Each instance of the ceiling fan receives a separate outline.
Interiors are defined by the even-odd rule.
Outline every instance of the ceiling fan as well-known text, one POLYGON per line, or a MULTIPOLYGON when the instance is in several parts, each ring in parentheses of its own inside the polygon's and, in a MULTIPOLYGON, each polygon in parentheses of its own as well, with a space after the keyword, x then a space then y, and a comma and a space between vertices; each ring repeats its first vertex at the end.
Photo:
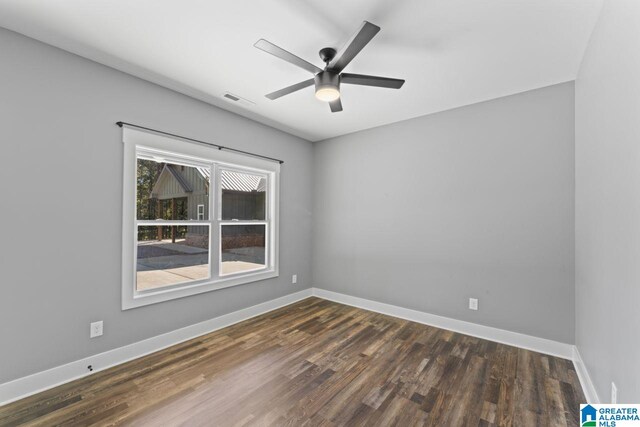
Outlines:
POLYGON ((365 20, 358 30, 345 45, 339 54, 334 48, 328 47, 319 50, 320 57, 325 64, 324 70, 264 39, 260 39, 255 43, 255 47, 306 70, 314 74, 314 78, 292 85, 266 95, 269 99, 273 100, 315 84, 315 96, 320 100, 329 102, 331 112, 338 112, 343 110, 340 97, 340 84, 352 84, 397 89, 401 88, 405 81, 401 79, 390 78, 359 74, 343 73, 342 71, 371 40, 380 31, 379 27, 365 20))

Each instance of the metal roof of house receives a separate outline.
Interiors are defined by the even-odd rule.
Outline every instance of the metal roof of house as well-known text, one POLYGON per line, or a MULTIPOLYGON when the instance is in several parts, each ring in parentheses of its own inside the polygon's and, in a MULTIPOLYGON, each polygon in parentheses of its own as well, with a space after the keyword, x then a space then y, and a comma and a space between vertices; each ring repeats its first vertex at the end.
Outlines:
POLYGON ((221 178, 222 188, 228 190, 247 192, 257 191, 258 192, 264 192, 266 184, 263 177, 230 171, 222 171, 221 178))
MULTIPOLYGON (((260 176, 224 170, 221 172, 221 179, 222 189, 231 191, 250 192, 256 191, 257 192, 264 192, 266 189, 266 179, 260 176)), ((209 168, 198 168, 198 170, 205 180, 209 181, 211 173, 209 168)))
POLYGON ((202 177, 208 182, 210 182, 211 170, 210 168, 198 167, 196 167, 196 168, 202 177))

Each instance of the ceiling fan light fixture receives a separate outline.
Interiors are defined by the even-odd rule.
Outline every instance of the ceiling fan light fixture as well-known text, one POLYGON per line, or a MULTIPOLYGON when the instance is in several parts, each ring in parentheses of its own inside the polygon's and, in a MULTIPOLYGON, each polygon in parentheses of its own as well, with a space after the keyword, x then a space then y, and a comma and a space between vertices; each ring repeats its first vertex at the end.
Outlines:
POLYGON ((322 101, 329 102, 337 100, 340 96, 340 92, 339 88, 340 82, 340 78, 338 74, 325 71, 319 73, 314 77, 315 89, 315 94, 316 98, 322 101))
POLYGON ((338 89, 334 87, 322 87, 317 89, 315 93, 316 98, 322 101, 329 102, 336 100, 340 97, 340 93, 338 89))

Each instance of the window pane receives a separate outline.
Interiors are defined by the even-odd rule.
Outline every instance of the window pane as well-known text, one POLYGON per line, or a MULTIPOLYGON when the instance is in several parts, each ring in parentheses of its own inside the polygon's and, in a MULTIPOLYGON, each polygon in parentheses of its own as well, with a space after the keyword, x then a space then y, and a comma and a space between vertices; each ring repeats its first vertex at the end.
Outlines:
POLYGON ((222 212, 222 220, 265 220, 266 188, 266 177, 252 174, 223 170, 221 174, 222 212))
POLYGON ((209 205, 208 201, 209 183, 211 173, 209 168, 187 166, 153 160, 137 158, 137 220, 153 220, 157 219, 174 220, 207 220, 209 216, 208 209, 209 205), (199 205, 202 207, 199 215, 199 205))
POLYGON ((266 266, 265 257, 265 247, 266 225, 221 225, 221 275, 243 272, 264 268, 266 266))
POLYGON ((136 287, 138 291, 151 289, 209 278, 209 226, 142 226, 138 227, 136 287))

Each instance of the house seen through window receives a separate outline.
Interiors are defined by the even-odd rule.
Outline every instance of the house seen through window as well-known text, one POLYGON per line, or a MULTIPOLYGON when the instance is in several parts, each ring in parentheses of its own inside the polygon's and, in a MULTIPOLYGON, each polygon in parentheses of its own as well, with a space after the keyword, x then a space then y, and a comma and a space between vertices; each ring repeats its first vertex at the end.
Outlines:
POLYGON ((136 291, 142 291, 209 279, 259 270, 266 267, 266 245, 268 221, 266 213, 267 191, 267 176, 235 169, 229 169, 213 164, 208 166, 180 164, 163 159, 142 155, 137 156, 137 181, 136 198, 137 226, 136 291), (215 244, 217 259, 211 257, 210 244, 215 244), (215 194, 218 199, 211 203, 211 196, 215 194), (216 263, 215 268, 211 268, 210 262, 216 263))

